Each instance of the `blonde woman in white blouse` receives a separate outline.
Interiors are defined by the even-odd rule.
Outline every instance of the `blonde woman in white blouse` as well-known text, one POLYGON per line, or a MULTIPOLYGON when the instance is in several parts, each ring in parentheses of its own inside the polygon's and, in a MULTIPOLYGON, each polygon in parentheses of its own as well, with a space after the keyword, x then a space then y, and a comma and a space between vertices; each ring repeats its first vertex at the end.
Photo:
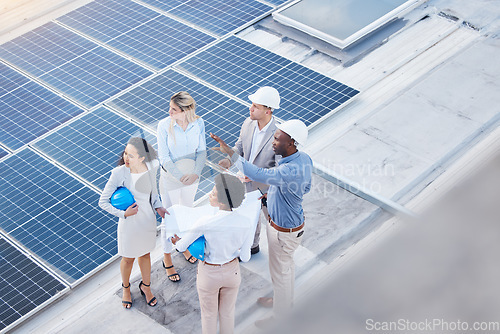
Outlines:
MULTIPOLYGON (((175 204, 193 207, 195 197, 203 167, 206 159, 206 150, 205 127, 203 119, 195 114, 196 102, 188 92, 182 91, 173 95, 170 100, 169 116, 159 122, 157 130, 159 161, 162 167, 160 183, 160 190, 163 206, 167 208, 175 204)), ((162 224, 162 242, 164 253, 163 265, 166 270, 168 278, 174 282, 180 281, 180 276, 175 269, 172 262, 171 254, 173 246, 170 240, 171 236, 166 233, 164 224, 162 224)), ((183 254, 186 260, 194 264, 197 259, 186 250, 183 254)))

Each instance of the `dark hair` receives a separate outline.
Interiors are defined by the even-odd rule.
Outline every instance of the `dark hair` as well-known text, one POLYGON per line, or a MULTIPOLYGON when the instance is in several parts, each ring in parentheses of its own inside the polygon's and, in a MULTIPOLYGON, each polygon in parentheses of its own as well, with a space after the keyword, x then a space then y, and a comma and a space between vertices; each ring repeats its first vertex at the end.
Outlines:
POLYGON ((237 177, 227 174, 220 174, 215 177, 215 184, 217 191, 217 198, 220 203, 228 205, 231 209, 239 207, 243 201, 245 194, 245 188, 243 184, 237 177))
MULTIPOLYGON (((138 137, 131 137, 127 144, 134 146, 138 153, 140 157, 145 157, 144 162, 149 162, 157 158, 157 154, 154 148, 145 139, 138 137)), ((118 165, 123 165, 124 161, 123 157, 124 151, 123 151, 120 158, 118 162, 118 165)))

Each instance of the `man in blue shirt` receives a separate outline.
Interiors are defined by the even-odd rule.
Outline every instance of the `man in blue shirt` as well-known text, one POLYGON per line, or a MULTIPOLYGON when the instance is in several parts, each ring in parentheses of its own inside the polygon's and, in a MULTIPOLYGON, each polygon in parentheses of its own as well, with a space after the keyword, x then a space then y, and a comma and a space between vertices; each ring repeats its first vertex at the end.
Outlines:
MULTIPOLYGON (((221 151, 231 156, 231 160, 243 174, 252 180, 271 185, 267 194, 267 203, 269 215, 269 223, 267 227, 267 231, 269 254, 269 268, 273 284, 274 296, 272 300, 259 299, 259 303, 273 306, 274 317, 283 317, 291 308, 293 303, 294 289, 294 253, 300 244, 303 236, 305 223, 302 205, 303 196, 310 191, 312 174, 312 160, 306 153, 298 151, 297 144, 304 145, 307 139, 308 132, 305 124, 299 120, 291 120, 278 125, 272 146, 275 154, 283 156, 276 167, 267 169, 258 167, 250 163, 236 153, 223 141, 217 135, 211 134, 211 137, 219 143, 221 151)), ((258 327, 264 327, 272 321, 272 317, 255 322, 258 327)))

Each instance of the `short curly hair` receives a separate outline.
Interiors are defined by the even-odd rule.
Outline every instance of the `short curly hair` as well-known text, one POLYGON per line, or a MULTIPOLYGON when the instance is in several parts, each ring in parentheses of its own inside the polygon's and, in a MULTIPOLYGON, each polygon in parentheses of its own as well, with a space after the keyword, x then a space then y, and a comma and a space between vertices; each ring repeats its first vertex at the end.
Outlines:
POLYGON ((245 188, 243 184, 237 177, 227 174, 220 174, 215 177, 215 184, 217 191, 217 198, 220 203, 228 205, 231 209, 239 207, 243 201, 245 197, 245 188))

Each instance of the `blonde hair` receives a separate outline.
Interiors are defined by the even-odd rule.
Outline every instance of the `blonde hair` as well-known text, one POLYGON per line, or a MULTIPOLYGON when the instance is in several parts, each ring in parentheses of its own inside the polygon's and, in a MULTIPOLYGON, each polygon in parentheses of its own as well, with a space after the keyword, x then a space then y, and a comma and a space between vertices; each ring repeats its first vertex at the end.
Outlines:
MULTIPOLYGON (((179 92, 174 94, 170 99, 173 103, 181 109, 186 115, 186 119, 190 124, 200 117, 195 114, 196 103, 192 96, 188 92, 184 91, 179 92)), ((170 125, 170 132, 174 137, 175 142, 175 135, 173 129, 175 121, 171 120, 170 125)))

